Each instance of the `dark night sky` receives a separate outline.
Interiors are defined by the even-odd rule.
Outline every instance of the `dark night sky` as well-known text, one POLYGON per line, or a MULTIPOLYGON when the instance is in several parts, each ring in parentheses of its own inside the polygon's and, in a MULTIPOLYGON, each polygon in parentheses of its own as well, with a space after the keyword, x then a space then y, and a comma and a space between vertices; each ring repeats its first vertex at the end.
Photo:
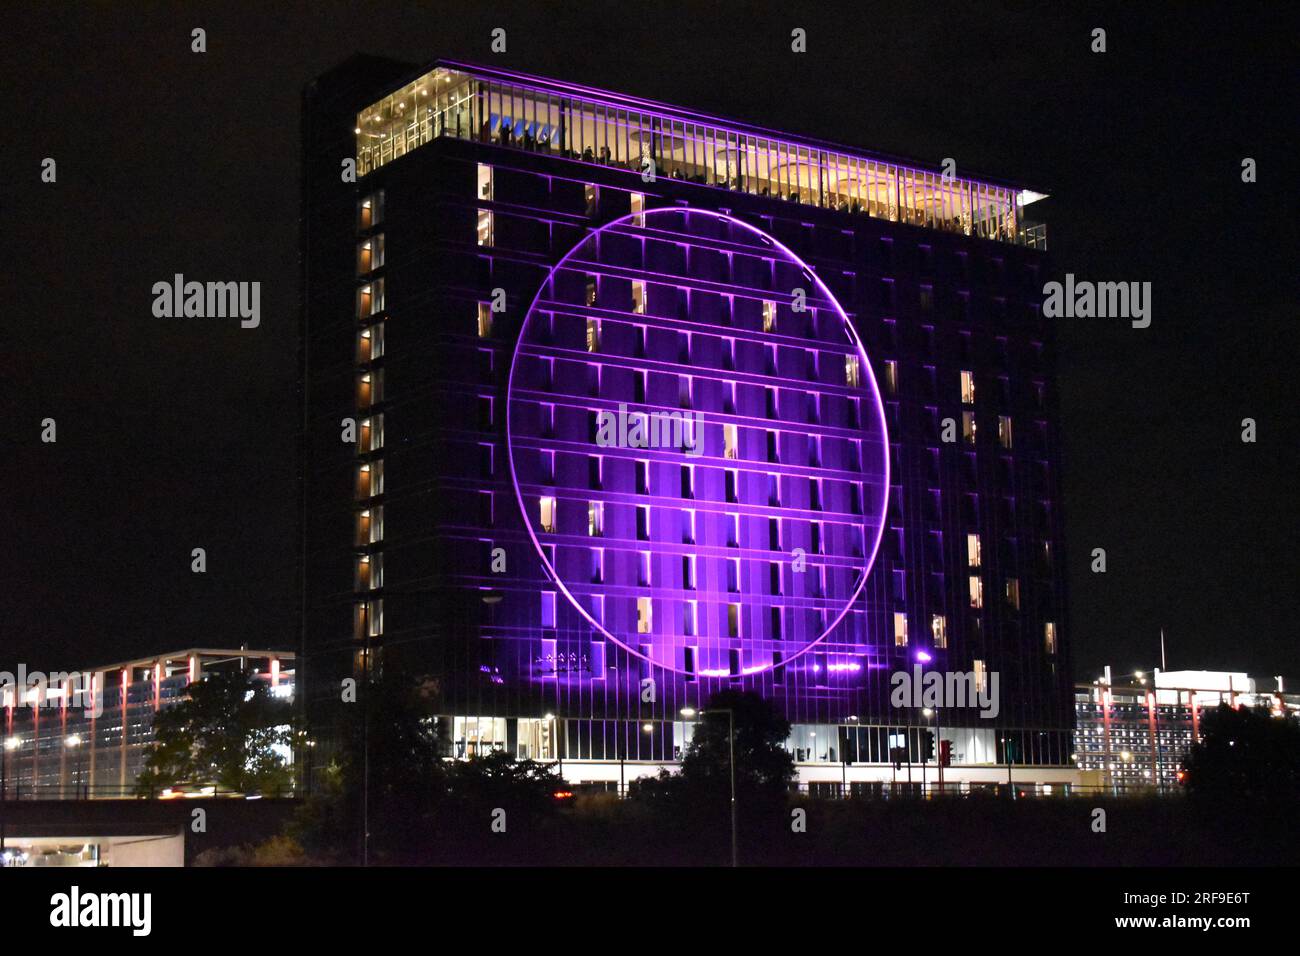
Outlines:
POLYGON ((1153 326, 1137 331, 1121 320, 1059 320, 1073 643, 1077 675, 1090 679, 1106 661, 1124 671, 1158 664, 1158 628, 1167 628, 1170 666, 1300 675, 1296 646, 1298 445, 1296 273, 1295 30, 1284 5, 1186 5, 1145 12, 1116 7, 1066 13, 1027 3, 851 5, 745 4, 420 4, 377 11, 316 2, 196 5, 8 5, 0 71, 5 132, 0 203, 8 226, 5 342, 1 352, 3 590, 0 667, 78 667, 185 646, 296 644, 293 536, 299 89, 310 79, 358 50, 421 62, 440 56, 492 63, 696 107, 818 137, 876 148, 1042 186, 1055 276, 1153 282, 1153 326), (197 279, 262 282, 262 327, 243 331, 233 319, 154 319, 150 286, 179 272, 197 279), (508 30, 509 54, 489 53, 490 29, 508 30), (790 29, 808 29, 809 53, 789 53, 790 29), (1109 573, 1088 572, 1091 548, 1107 548, 1109 573), (1258 159, 1259 183, 1240 183, 1241 157, 1258 159), (1109 53, 1089 52, 1092 27, 1107 28, 1109 53), (39 183, 40 160, 58 160, 58 184, 39 183), (207 548, 208 574, 190 573, 190 550, 207 548), (1240 442, 1240 420, 1258 419, 1258 444, 1240 442), (190 53, 190 29, 207 29, 208 53, 190 53), (57 419, 57 444, 39 442, 44 417, 57 419))

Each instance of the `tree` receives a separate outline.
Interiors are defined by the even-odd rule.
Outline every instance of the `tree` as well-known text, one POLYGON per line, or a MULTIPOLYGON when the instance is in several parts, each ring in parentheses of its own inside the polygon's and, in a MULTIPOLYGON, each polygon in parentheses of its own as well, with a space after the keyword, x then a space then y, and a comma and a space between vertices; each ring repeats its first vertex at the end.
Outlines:
POLYGON ((770 702, 755 693, 727 690, 714 695, 703 709, 692 740, 682 761, 681 777, 688 783, 708 790, 729 794, 731 745, 727 709, 733 714, 736 785, 738 793, 785 797, 796 773, 793 757, 785 746, 792 727, 770 702))
POLYGON ((454 800, 475 806, 495 805, 505 801, 533 810, 551 806, 559 781, 555 766, 530 760, 518 761, 503 750, 451 763, 448 775, 448 794, 454 800))
POLYGON ((187 698, 158 712, 154 717, 152 742, 136 784, 136 795, 151 796, 167 786, 214 786, 219 790, 243 793, 274 793, 289 790, 293 783, 293 771, 286 754, 301 744, 301 735, 291 702, 273 697, 268 683, 249 672, 215 672, 189 686, 187 698))
POLYGON ((314 856, 354 862, 362 859, 362 820, 368 820, 370 856, 377 861, 392 861, 407 855, 418 855, 433 843, 438 795, 446 789, 443 748, 438 736, 434 705, 418 683, 389 678, 370 681, 362 687, 363 700, 344 705, 338 715, 339 748, 332 762, 326 767, 289 829, 289 834, 314 856))
POLYGON ((678 774, 663 770, 656 776, 636 780, 628 790, 633 805, 646 813, 639 827, 654 834, 657 845, 675 845, 682 858, 703 864, 729 857, 732 735, 727 712, 731 710, 734 732, 737 835, 742 859, 768 839, 783 818, 795 769, 793 757, 785 746, 791 730, 789 722, 766 700, 754 693, 730 690, 716 693, 701 710, 678 774))
POLYGON ((1205 715, 1202 722, 1202 739, 1193 745, 1183 762, 1184 783, 1192 797, 1211 803, 1294 804, 1300 797, 1300 724, 1294 717, 1274 718, 1267 709, 1233 708, 1221 705, 1205 715))
POLYGON ((292 823, 288 834, 316 858, 354 861, 361 858, 363 816, 368 820, 370 861, 387 864, 423 864, 477 860, 485 845, 515 849, 521 840, 496 840, 490 826, 494 809, 506 809, 511 834, 534 833, 553 808, 557 779, 551 765, 517 760, 503 751, 459 761, 448 759, 444 738, 439 734, 438 703, 422 682, 390 677, 366 685, 368 705, 347 705, 342 725, 345 729, 338 755, 292 823))

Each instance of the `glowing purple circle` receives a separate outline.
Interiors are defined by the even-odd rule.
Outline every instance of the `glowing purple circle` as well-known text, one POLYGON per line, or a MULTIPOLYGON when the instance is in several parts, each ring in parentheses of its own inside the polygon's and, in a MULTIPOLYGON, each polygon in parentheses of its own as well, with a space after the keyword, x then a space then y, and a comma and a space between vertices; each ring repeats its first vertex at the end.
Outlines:
POLYGON ((637 656, 673 672, 724 677, 737 665, 745 676, 789 663, 827 639, 860 596, 880 546, 888 497, 889 457, 883 404, 865 351, 846 313, 811 267, 776 239, 738 219, 712 211, 672 207, 625 216, 590 232, 552 268, 527 312, 516 343, 507 392, 507 446, 512 484, 529 535, 554 586, 596 631, 637 656), (608 425, 602 417, 672 416, 643 383, 630 397, 616 393, 638 376, 686 380, 684 404, 703 425, 704 447, 698 459, 679 448, 597 444, 590 428, 577 429, 575 415, 608 425), (703 344, 730 343, 730 368, 699 364, 690 344, 696 336, 703 344), (766 263, 772 289, 734 281, 735 259, 766 263), (710 264, 710 257, 729 257, 727 283, 693 274, 692 254, 710 264), (800 422, 774 416, 773 394, 818 410, 800 422), (733 455, 742 428, 752 449, 756 432, 767 431, 767 458, 733 455), (737 393, 766 392, 767 416, 741 415, 737 393), (778 270, 804 288, 809 317, 795 318, 792 286, 777 286, 778 270), (796 548, 803 534, 821 550, 802 549, 818 584, 795 574, 796 548), (668 247, 688 247, 677 270, 648 260, 653 245, 660 260, 668 247), (788 365, 800 350, 812 356, 804 380, 788 374, 788 365), (709 323, 706 305, 726 299, 730 324, 709 323), (766 374, 740 366, 737 341, 752 367, 754 353, 769 356, 766 374), (779 503, 760 501, 753 483, 764 474, 779 503), (687 361, 663 346, 669 334, 687 341, 687 361), (761 549, 755 521, 777 529, 761 549), (662 306, 672 296, 692 303, 673 314, 662 306), (664 493, 665 473, 682 475, 675 493, 664 493), (573 481, 578 458, 586 458, 588 481, 573 481), (689 514, 690 536, 663 533, 675 520, 685 528, 689 514), (586 277, 605 290, 589 305, 586 277), (824 445, 834 462, 856 461, 856 469, 826 465, 824 445), (639 245, 640 265, 619 261, 639 245), (699 497, 696 476, 702 485, 724 494, 699 497), (719 406, 712 386, 732 397, 719 406), (810 330, 806 336, 790 334, 801 321, 810 330), (639 567, 635 579, 628 572, 629 555, 639 567), (764 566, 771 572, 766 586, 757 579, 764 566), (642 345, 627 349, 629 329, 642 345), (822 423, 843 408, 842 421, 822 423), (784 434, 788 450, 773 454, 784 434), (606 557, 612 550, 613 572, 606 573, 606 557), (830 376, 820 366, 831 355, 830 376))

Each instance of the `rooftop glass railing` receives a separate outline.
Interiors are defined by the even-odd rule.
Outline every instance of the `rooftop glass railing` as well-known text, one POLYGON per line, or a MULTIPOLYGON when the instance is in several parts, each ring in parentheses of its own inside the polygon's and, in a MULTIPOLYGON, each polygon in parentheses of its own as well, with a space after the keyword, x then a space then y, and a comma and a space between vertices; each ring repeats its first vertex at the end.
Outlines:
POLYGON ((441 136, 468 139, 600 165, 620 167, 646 176, 663 177, 1039 249, 1045 248, 1045 227, 1022 222, 1023 203, 1042 196, 1012 187, 958 177, 732 125, 620 97, 605 99, 564 83, 550 87, 438 66, 358 113, 355 129, 359 175, 367 174, 441 136))

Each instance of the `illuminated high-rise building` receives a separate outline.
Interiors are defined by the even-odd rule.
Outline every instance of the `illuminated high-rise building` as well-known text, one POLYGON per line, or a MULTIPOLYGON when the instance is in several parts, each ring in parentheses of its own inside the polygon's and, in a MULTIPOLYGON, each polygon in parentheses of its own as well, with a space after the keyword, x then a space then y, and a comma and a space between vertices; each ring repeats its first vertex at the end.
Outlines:
POLYGON ((941 169, 569 83, 440 60, 424 69, 358 57, 309 86, 304 103, 303 308, 303 691, 319 726, 328 725, 341 682, 365 667, 422 679, 451 757, 502 749, 522 757, 562 759, 569 780, 615 780, 679 758, 693 726, 682 714, 722 688, 751 689, 774 701, 795 727, 789 744, 808 782, 872 785, 899 777, 890 755, 903 748, 918 782, 929 733, 949 758, 948 781, 1061 780, 1071 751, 1072 682, 1067 651, 1051 330, 1040 314, 1045 235, 1023 212, 1040 195, 1008 181, 944 174, 941 169), (959 673, 985 705, 893 700, 896 674, 959 673))

